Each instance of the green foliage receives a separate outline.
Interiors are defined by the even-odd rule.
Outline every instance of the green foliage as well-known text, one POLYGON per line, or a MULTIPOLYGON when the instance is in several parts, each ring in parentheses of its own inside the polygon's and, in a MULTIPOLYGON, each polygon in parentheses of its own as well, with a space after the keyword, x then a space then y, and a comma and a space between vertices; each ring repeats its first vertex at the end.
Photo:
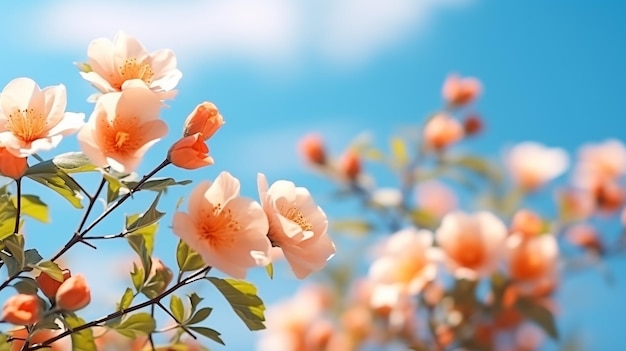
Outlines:
POLYGON ((274 274, 274 270, 273 263, 270 262, 270 263, 265 266, 266 273, 267 273, 269 278, 273 280, 274 274))
POLYGON ((177 263, 179 268, 179 272, 185 272, 194 271, 203 268, 205 264, 200 255, 192 249, 181 239, 178 244, 176 254, 177 263))
MULTIPOLYGON (((98 351, 94 341, 93 333, 91 328, 87 328, 77 332, 75 331, 71 334, 72 346, 72 351, 98 351)), ((72 314, 65 316, 64 321, 68 328, 71 329, 84 325, 85 321, 81 318, 72 314)))
MULTIPOLYGON (((21 208, 20 213, 30 217, 44 223, 49 223, 49 212, 48 207, 38 196, 32 195, 21 195, 21 208)), ((16 206, 16 198, 13 198, 14 206, 16 206)))
POLYGON ((242 320, 250 330, 258 330, 265 329, 264 323, 265 319, 264 315, 265 307, 263 302, 257 295, 257 290, 254 285, 246 281, 227 278, 223 279, 215 277, 208 277, 207 279, 222 293, 235 312, 242 320))
POLYGON ((117 306, 117 310, 119 311, 124 310, 130 307, 133 301, 135 295, 133 293, 132 289, 128 288, 126 288, 126 289, 120 300, 120 301, 117 306))
POLYGON ((59 266, 55 263, 50 261, 42 261, 36 264, 30 264, 29 266, 34 269, 38 270, 45 273, 53 279, 62 283, 63 279, 63 273, 59 266))
POLYGON ((516 308, 527 318, 543 329, 543 331, 556 341, 559 338, 558 331, 554 317, 550 311, 535 301, 528 299, 519 299, 516 303, 516 308))
POLYGON ((131 218, 132 217, 127 217, 126 222, 126 232, 133 232, 157 223, 165 214, 164 212, 161 212, 156 209, 157 204, 160 199, 161 194, 158 194, 148 210, 140 215, 135 215, 131 218))
POLYGON ((149 313, 138 313, 133 315, 126 315, 118 325, 114 326, 114 329, 120 334, 130 338, 137 338, 139 333, 140 334, 148 335, 154 331, 156 327, 156 323, 149 313))
POLYGON ((17 293, 26 294, 36 294, 38 290, 38 286, 35 280, 31 278, 27 277, 21 277, 20 280, 13 284, 13 287, 19 292, 17 293))

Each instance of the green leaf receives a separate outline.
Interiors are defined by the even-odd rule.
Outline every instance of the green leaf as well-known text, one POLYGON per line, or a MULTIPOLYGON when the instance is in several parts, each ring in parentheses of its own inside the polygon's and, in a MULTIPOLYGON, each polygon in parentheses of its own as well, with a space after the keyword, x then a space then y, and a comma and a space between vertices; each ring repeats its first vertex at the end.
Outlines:
POLYGON ((138 293, 141 289, 144 281, 144 270, 140 268, 134 263, 133 264, 133 269, 130 274, 133 285, 138 293))
POLYGON ((25 174, 46 174, 44 173, 55 174, 58 170, 62 170, 65 173, 69 174, 73 173, 86 172, 97 170, 96 166, 92 164, 88 157, 81 152, 70 152, 62 154, 56 156, 52 159, 44 161, 29 167, 25 174))
POLYGON ((12 285, 19 293, 32 295, 37 294, 38 288, 38 286, 35 280, 31 278, 27 277, 24 277, 19 281, 12 285))
POLYGON ((147 313, 140 313, 128 316, 122 320, 120 324, 115 327, 115 330, 119 333, 127 337, 132 338, 137 338, 137 334, 143 334, 148 335, 154 331, 156 327, 156 324, 153 318, 147 313))
POLYGON ((331 230, 335 232, 341 232, 359 236, 371 232, 374 228, 372 224, 365 221, 361 219, 345 219, 341 220, 331 221, 331 230))
MULTIPOLYGON (((49 213, 47 205, 37 196, 33 195, 21 195, 21 214, 25 215, 44 223, 49 223, 49 213)), ((17 203, 17 197, 12 197, 13 204, 16 209, 17 203)))
POLYGON ((117 307, 117 311, 125 310, 126 309, 130 307, 134 298, 134 295, 132 289, 128 288, 126 288, 126 289, 120 300, 117 307))
POLYGON ((223 295, 229 303, 235 312, 242 320, 250 330, 258 330, 265 329, 264 321, 265 321, 264 313, 265 307, 262 300, 257 295, 257 290, 255 286, 249 282, 229 278, 223 279, 214 277, 205 278, 216 286, 216 287, 223 295))
POLYGON ((183 321, 185 318, 185 311, 184 306, 181 299, 177 296, 176 295, 172 295, 170 299, 170 309, 172 313, 176 318, 179 321, 183 321))
POLYGON ((555 340, 558 340, 558 332, 554 317, 550 311, 543 306, 529 299, 519 299, 516 304, 517 309, 526 317, 544 330, 549 336, 555 340))
MULTIPOLYGON (((177 181, 172 178, 153 178, 142 185, 140 189, 143 190, 149 190, 159 192, 165 192, 168 187, 178 185, 187 185, 193 182, 190 180, 177 181)), ((139 183, 134 181, 122 181, 128 188, 133 188, 139 183)))
POLYGON ((38 252, 36 249, 29 249, 24 252, 25 260, 25 264, 35 264, 41 261, 43 258, 38 252))
POLYGON ((407 165, 409 161, 409 159, 406 142, 401 138, 397 137, 393 137, 390 141, 391 152, 394 159, 398 166, 403 167, 407 165))
POLYGON ((59 266, 55 263, 50 261, 42 261, 35 264, 29 264, 29 267, 33 268, 45 273, 53 279, 60 282, 63 282, 63 273, 59 266))
POLYGON ((109 173, 103 173, 103 177, 107 182, 107 202, 108 204, 114 201, 119 197, 121 189, 126 187, 119 179, 109 173))
MULTIPOLYGON (((139 229, 133 230, 134 231, 126 236, 140 236, 143 238, 145 247, 148 255, 152 255, 156 233, 158 230, 158 223, 154 223, 147 226, 143 227, 139 229)), ((137 220, 139 216, 138 214, 134 214, 127 217, 126 223, 132 222, 137 220)))
POLYGON ((0 334, 0 351, 10 351, 11 349, 11 345, 8 341, 8 335, 1 333, 0 334))
POLYGON ((269 278, 273 280, 274 274, 274 268, 272 263, 271 262, 265 266, 265 269, 269 277, 269 278))
POLYGON ((176 254, 177 262, 180 272, 185 272, 197 270, 203 268, 205 264, 200 255, 192 249, 181 239, 178 244, 176 254))
POLYGON ((155 223, 166 214, 157 210, 156 207, 161 195, 160 193, 159 193, 147 211, 137 217, 134 221, 130 222, 128 217, 127 219, 126 228, 126 232, 132 232, 145 227, 151 225, 155 223))
POLYGON ((199 303, 203 300, 205 300, 203 298, 199 296, 195 293, 195 292, 189 295, 188 296, 191 306, 191 310, 190 314, 194 314, 199 303))
POLYGON ((23 247, 19 243, 12 239, 16 238, 18 236, 12 236, 3 241, 6 247, 9 251, 15 260, 20 270, 24 266, 25 262, 25 255, 23 247))
POLYGON ((173 277, 173 273, 169 268, 165 267, 165 269, 158 269, 151 272, 148 278, 142 287, 141 292, 147 297, 152 299, 163 293, 171 281, 173 277))
POLYGON ((214 341, 223 345, 225 345, 224 341, 220 338, 220 333, 213 329, 205 327, 190 327, 192 330, 214 341))
POLYGON ((152 260, 147 248, 146 243, 142 235, 127 235, 126 238, 131 247, 139 256, 142 264, 143 270, 146 273, 142 282, 145 282, 148 277, 151 270, 152 264, 152 260))
MULTIPOLYGON (((75 331, 71 334, 72 346, 72 351, 98 351, 94 341, 93 333, 91 328, 87 328, 77 332, 75 331)), ((70 330, 71 329, 84 325, 85 321, 79 317, 75 316, 65 316, 65 322, 70 330)))
POLYGON ((205 307, 200 309, 185 323, 188 324, 196 324, 201 322, 208 318, 212 311, 212 308, 208 307, 205 307))
POLYGON ((79 209, 83 208, 81 201, 83 197, 81 194, 81 190, 76 181, 62 170, 57 167, 55 172, 46 172, 38 173, 31 167, 26 172, 27 177, 47 187, 56 192, 70 202, 74 207, 79 209))
POLYGON ((14 257, 7 254, 1 251, 0 252, 0 258, 4 263, 7 268, 8 276, 12 276, 18 274, 21 268, 18 262, 14 257))

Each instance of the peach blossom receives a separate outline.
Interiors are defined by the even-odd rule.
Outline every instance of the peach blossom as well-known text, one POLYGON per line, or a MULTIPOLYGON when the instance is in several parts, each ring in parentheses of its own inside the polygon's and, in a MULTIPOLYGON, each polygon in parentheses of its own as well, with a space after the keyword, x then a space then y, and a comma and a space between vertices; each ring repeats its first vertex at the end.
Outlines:
POLYGON ((28 168, 27 157, 19 157, 10 152, 7 148, 0 146, 0 175, 2 175, 14 179, 18 179, 22 177, 28 168))
POLYGON ((17 325, 28 325, 36 323, 41 318, 41 309, 37 295, 22 294, 18 294, 10 297, 5 301, 2 312, 2 320, 9 323, 17 325))
POLYGON ((0 144, 16 156, 24 157, 42 151, 47 151, 57 146, 64 136, 74 133, 79 130, 84 123, 84 114, 78 113, 65 112, 66 104, 66 90, 64 85, 50 86, 42 90, 34 81, 28 78, 16 78, 7 84, 0 95, 0 144))
POLYGON ((455 275, 460 278, 474 279, 491 273, 495 270, 503 248, 507 230, 501 220, 491 213, 487 212, 478 212, 474 214, 468 214, 460 211, 456 211, 446 215, 442 220, 441 224, 436 233, 436 239, 441 249, 445 255, 444 259, 455 275))
POLYGON ((106 38, 95 39, 89 44, 87 52, 88 58, 88 64, 91 70, 87 72, 80 72, 81 76, 102 93, 118 92, 124 89, 124 83, 129 80, 138 79, 153 92, 157 93, 160 100, 171 99, 178 93, 174 89, 183 75, 176 67, 177 63, 174 53, 170 50, 164 49, 149 53, 138 40, 120 31, 112 41, 106 38))
POLYGON ((283 180, 274 182, 269 188, 265 175, 259 173, 257 179, 259 194, 263 208, 269 220, 269 231, 268 236, 272 243, 282 249, 291 268, 297 278, 302 279, 310 274, 323 268, 328 260, 335 254, 335 246, 327 233, 328 223, 325 213, 315 202, 307 189, 302 187, 297 187, 291 182, 283 180))
POLYGON ((511 225, 511 233, 517 233, 529 238, 543 233, 544 229, 544 224, 542 219, 534 212, 526 209, 522 209, 517 211, 513 217, 511 225))
POLYGON ((597 254, 602 254, 604 251, 604 245, 601 240, 596 229, 588 224, 578 224, 571 227, 567 230, 566 235, 567 239, 573 244, 582 248, 588 250, 597 254))
POLYGON ((55 300, 58 308, 68 311, 74 311, 79 310, 87 306, 91 301, 91 291, 83 275, 79 273, 78 275, 72 276, 63 282, 56 292, 55 300))
POLYGON ((211 138, 219 128, 225 124, 224 119, 214 104, 209 102, 203 102, 197 106, 187 118, 185 122, 184 131, 183 135, 186 136, 193 135, 197 133, 201 133, 204 140, 211 138))
MULTIPOLYGON (((11 346, 10 351, 20 351, 23 349, 24 343, 23 339, 26 339, 29 335, 28 331, 24 328, 9 330, 9 335, 15 338, 10 344, 11 346)), ((46 329, 39 329, 30 336, 30 345, 41 343, 52 338, 61 333, 63 329, 56 330, 46 329)), ((50 344, 45 350, 50 351, 66 351, 72 349, 70 338, 66 337, 67 338, 62 338, 50 344)))
POLYGON ((323 139, 319 134, 308 134, 301 139, 298 144, 298 148, 303 158, 308 161, 314 164, 322 165, 326 163, 327 159, 327 155, 326 150, 323 139))
POLYGON ((340 158, 339 163, 339 171, 347 180, 351 181, 355 181, 361 172, 362 171, 361 158, 355 150, 351 149, 346 149, 340 158))
POLYGON ((438 218, 440 218, 457 207, 458 203, 456 195, 449 187, 438 181, 430 180, 418 184, 415 190, 417 206, 421 209, 438 218))
POLYGON ((62 283, 64 281, 71 277, 71 272, 66 268, 63 272, 63 281, 57 281, 44 272, 42 272, 36 277, 36 281, 40 289, 44 295, 50 299, 54 299, 56 295, 57 290, 58 290, 62 283))
POLYGON ((622 142, 615 139, 610 139, 600 143, 590 143, 582 146, 578 153, 578 161, 575 168, 574 181, 577 186, 583 188, 592 188, 601 183, 615 180, 626 173, 626 148, 622 142))
POLYGON ((467 104, 471 102, 481 93, 482 87, 480 81, 472 77, 462 78, 457 75, 453 74, 447 77, 442 89, 442 94, 444 98, 449 104, 458 106, 467 104))
POLYGON ((209 151, 208 147, 205 142, 201 133, 196 133, 182 138, 173 145, 168 152, 168 160, 178 167, 191 170, 196 169, 214 164, 214 159, 208 155, 209 151))
POLYGON ((423 134, 423 138, 426 145, 432 148, 440 150, 450 146, 460 141, 464 136, 464 129, 462 124, 457 120, 443 113, 439 113, 429 119, 424 127, 423 134))
POLYGON ((142 83, 135 80, 125 82, 125 88, 122 92, 106 94, 99 98, 87 123, 79 132, 77 138, 83 151, 95 165, 102 167, 111 166, 115 171, 127 173, 134 171, 149 148, 167 134, 167 125, 158 118, 161 101, 142 83))
POLYGON ((429 257, 429 252, 432 246, 433 236, 431 232, 427 230, 418 230, 412 226, 392 234, 383 245, 382 251, 382 255, 371 264, 369 271, 369 277, 376 284, 390 285, 395 286, 411 295, 415 295, 421 291, 425 284, 434 279, 436 271, 436 267, 433 261, 429 257))
POLYGON ((268 257, 271 244, 267 237, 268 229, 268 220, 260 204, 252 200, 239 195, 240 187, 240 182, 228 172, 221 172, 213 184, 205 181, 201 183, 191 192, 188 208, 188 213, 182 212, 175 212, 173 220, 173 232, 200 254, 206 264, 212 266, 233 277, 241 279, 245 278, 247 269, 251 267, 268 265, 269 261, 268 257))
POLYGON ((546 234, 528 238, 518 234, 513 234, 507 238, 506 245, 506 255, 508 263, 510 276, 515 283, 518 292, 524 294, 529 294, 536 290, 537 287, 544 284, 553 282, 556 278, 559 255, 558 245, 554 236, 550 234, 546 234))
POLYGON ((558 148, 548 148, 539 143, 533 142, 524 142, 518 144, 512 148, 508 154, 507 161, 509 171, 514 180, 522 189, 531 191, 536 189, 565 172, 569 164, 569 158, 565 150, 558 148))

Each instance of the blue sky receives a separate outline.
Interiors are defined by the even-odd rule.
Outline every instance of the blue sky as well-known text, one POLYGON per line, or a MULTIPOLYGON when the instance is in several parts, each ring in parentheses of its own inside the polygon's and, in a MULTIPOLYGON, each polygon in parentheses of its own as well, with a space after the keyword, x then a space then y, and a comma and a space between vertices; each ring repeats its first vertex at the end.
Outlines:
MULTIPOLYGON (((159 161, 180 133, 184 119, 197 103, 206 100, 216 103, 228 123, 209 143, 217 165, 197 172, 168 169, 163 175, 197 180, 214 178, 221 170, 228 170, 241 180, 244 194, 256 198, 256 172, 264 172, 270 180, 291 179, 323 197, 332 188, 305 169, 294 147, 299 137, 312 130, 324 134, 331 149, 338 152, 359 132, 372 130, 382 145, 390 134, 419 123, 441 104, 440 86, 450 71, 481 78, 485 92, 476 106, 487 122, 487 133, 471 145, 472 150, 499 160, 503 148, 528 139, 566 148, 572 156, 582 143, 610 138, 626 139, 623 118, 623 83, 626 79, 626 47, 622 44, 626 33, 626 5, 616 1, 552 1, 386 0, 325 0, 314 2, 279 0, 190 1, 183 3, 146 1, 122 2, 117 0, 104 2, 77 1, 3 3, 0 7, 0 34, 3 44, 0 86, 19 76, 32 77, 42 86, 64 83, 68 89, 68 111, 90 113, 92 106, 85 100, 94 90, 80 78, 72 62, 85 60, 88 42, 99 37, 112 38, 119 29, 141 40, 148 49, 172 48, 177 54, 182 75, 178 96, 162 114, 170 126, 170 135, 153 148, 139 171, 144 172, 159 161)), ((626 312, 618 296, 626 294, 623 262, 609 263, 617 272, 617 286, 609 289, 596 274, 583 274, 566 280, 559 298, 568 309, 561 310, 564 332, 580 331, 588 349, 610 350, 617 331, 616 316, 626 312)), ((27 226, 29 242, 52 254, 74 227, 73 223, 64 231, 63 216, 79 216, 50 193, 44 196, 53 207, 53 224, 27 226)), ((240 338, 242 326, 226 308, 212 315, 231 350, 249 350, 255 337, 240 338)), ((269 303, 294 290, 296 282, 286 270, 270 283, 260 269, 249 276, 260 287, 262 295, 269 303)), ((90 254, 94 261, 84 269, 95 271, 111 259, 122 262, 132 254, 120 241, 104 245, 100 259, 84 248, 72 255, 79 260, 90 254)), ((168 215, 159 234, 158 253, 173 265, 171 246, 176 242, 167 227, 168 215)), ((171 212, 176 199, 190 190, 181 188, 167 196, 164 210, 171 212)), ((144 210, 150 197, 145 197, 121 211, 128 213, 144 210)), ((104 234, 121 227, 121 218, 115 216, 101 228, 104 234)), ((77 150, 75 138, 68 138, 56 151, 77 150)), ((99 293, 115 302, 123 289, 117 294, 99 293)), ((42 189, 32 185, 33 192, 44 193, 42 189)), ((108 277, 123 284, 125 278, 108 277)), ((95 317, 103 311, 87 310, 95 317)), ((97 279, 103 288, 109 284, 97 279)))

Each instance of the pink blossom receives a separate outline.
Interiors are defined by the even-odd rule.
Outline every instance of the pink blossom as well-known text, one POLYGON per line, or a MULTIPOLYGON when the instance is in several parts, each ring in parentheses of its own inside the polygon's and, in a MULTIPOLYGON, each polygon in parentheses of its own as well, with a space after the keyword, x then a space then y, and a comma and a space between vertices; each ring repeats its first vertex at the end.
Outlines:
POLYGON ((532 237, 526 237, 520 234, 513 234, 506 239, 506 254, 509 267, 509 273, 516 286, 517 291, 523 294, 532 294, 543 286, 549 285, 553 285, 556 279, 559 254, 558 245, 554 236, 550 234, 545 234, 532 237))
POLYGON ((575 168, 574 181, 577 186, 583 188, 593 188, 607 181, 613 181, 625 174, 626 174, 626 148, 622 142, 615 139, 610 139, 600 143, 590 143, 582 146, 578 154, 578 162, 575 168))
POLYGON ((251 267, 267 265, 269 261, 268 257, 271 244, 267 237, 268 229, 268 223, 267 218, 260 204, 252 200, 239 195, 240 187, 239 181, 227 172, 221 172, 213 184, 206 181, 199 184, 192 192, 189 200, 188 213, 182 212, 175 212, 173 220, 173 232, 189 245, 194 250, 200 254, 207 265, 212 266, 236 278, 245 278, 247 269, 251 267))
POLYGON ((458 106, 467 104, 471 102, 481 93, 482 87, 480 81, 477 79, 472 77, 462 78, 457 75, 453 74, 448 76, 442 88, 442 94, 444 98, 449 104, 458 106))
POLYGON ((126 81, 134 79, 139 79, 163 100, 173 98, 176 94, 175 88, 182 76, 181 72, 176 68, 177 62, 174 53, 170 50, 164 49, 149 53, 138 40, 120 31, 112 42, 106 38, 95 39, 89 45, 87 52, 90 71, 86 72, 80 72, 81 76, 102 93, 117 92, 122 90, 126 81))
POLYGON ((426 124, 423 131, 423 136, 425 144, 433 149, 440 150, 458 142, 464 137, 464 128, 461 122, 460 122, 454 118, 442 113, 440 113, 432 117, 426 124))
POLYGON ((79 132, 77 138, 83 151, 95 165, 102 167, 111 166, 111 168, 119 172, 129 173, 135 170, 149 148, 167 134, 168 129, 166 123, 159 119, 160 100, 143 83, 133 80, 125 83, 125 91, 103 95, 97 102, 88 122, 79 132))
POLYGON ((421 183, 417 186, 415 191, 416 195, 416 201, 419 208, 424 210, 435 217, 440 218, 457 207, 458 201, 455 193, 448 187, 442 183, 437 181, 432 180, 421 183))
POLYGON ((274 182, 269 188, 266 177, 259 173, 257 179, 261 202, 269 220, 269 231, 268 236, 272 243, 282 249, 287 260, 297 278, 302 279, 310 274, 323 268, 328 260, 335 254, 335 246, 327 233, 328 223, 325 213, 315 202, 307 189, 302 187, 297 187, 291 182, 283 180, 274 182))
POLYGON ((28 78, 17 78, 8 83, 0 95, 0 144, 15 156, 24 157, 42 151, 47 151, 57 146, 64 136, 74 133, 84 124, 84 114, 78 113, 65 112, 66 104, 66 90, 64 85, 53 86, 42 89, 32 80, 28 78))
POLYGON ((558 148, 549 148, 535 142, 524 142, 517 145, 510 150, 507 161, 510 173, 516 183, 522 188, 526 190, 534 190, 542 186, 549 181, 557 177, 566 171, 569 164, 569 158, 565 150, 558 148))
POLYGON ((488 212, 479 212, 471 215, 460 211, 456 211, 446 215, 442 220, 441 224, 436 233, 436 238, 439 246, 445 255, 444 260, 458 278, 474 279, 492 273, 496 268, 497 264, 501 257, 501 253, 504 246, 504 240, 507 234, 507 229, 500 219, 488 212))

